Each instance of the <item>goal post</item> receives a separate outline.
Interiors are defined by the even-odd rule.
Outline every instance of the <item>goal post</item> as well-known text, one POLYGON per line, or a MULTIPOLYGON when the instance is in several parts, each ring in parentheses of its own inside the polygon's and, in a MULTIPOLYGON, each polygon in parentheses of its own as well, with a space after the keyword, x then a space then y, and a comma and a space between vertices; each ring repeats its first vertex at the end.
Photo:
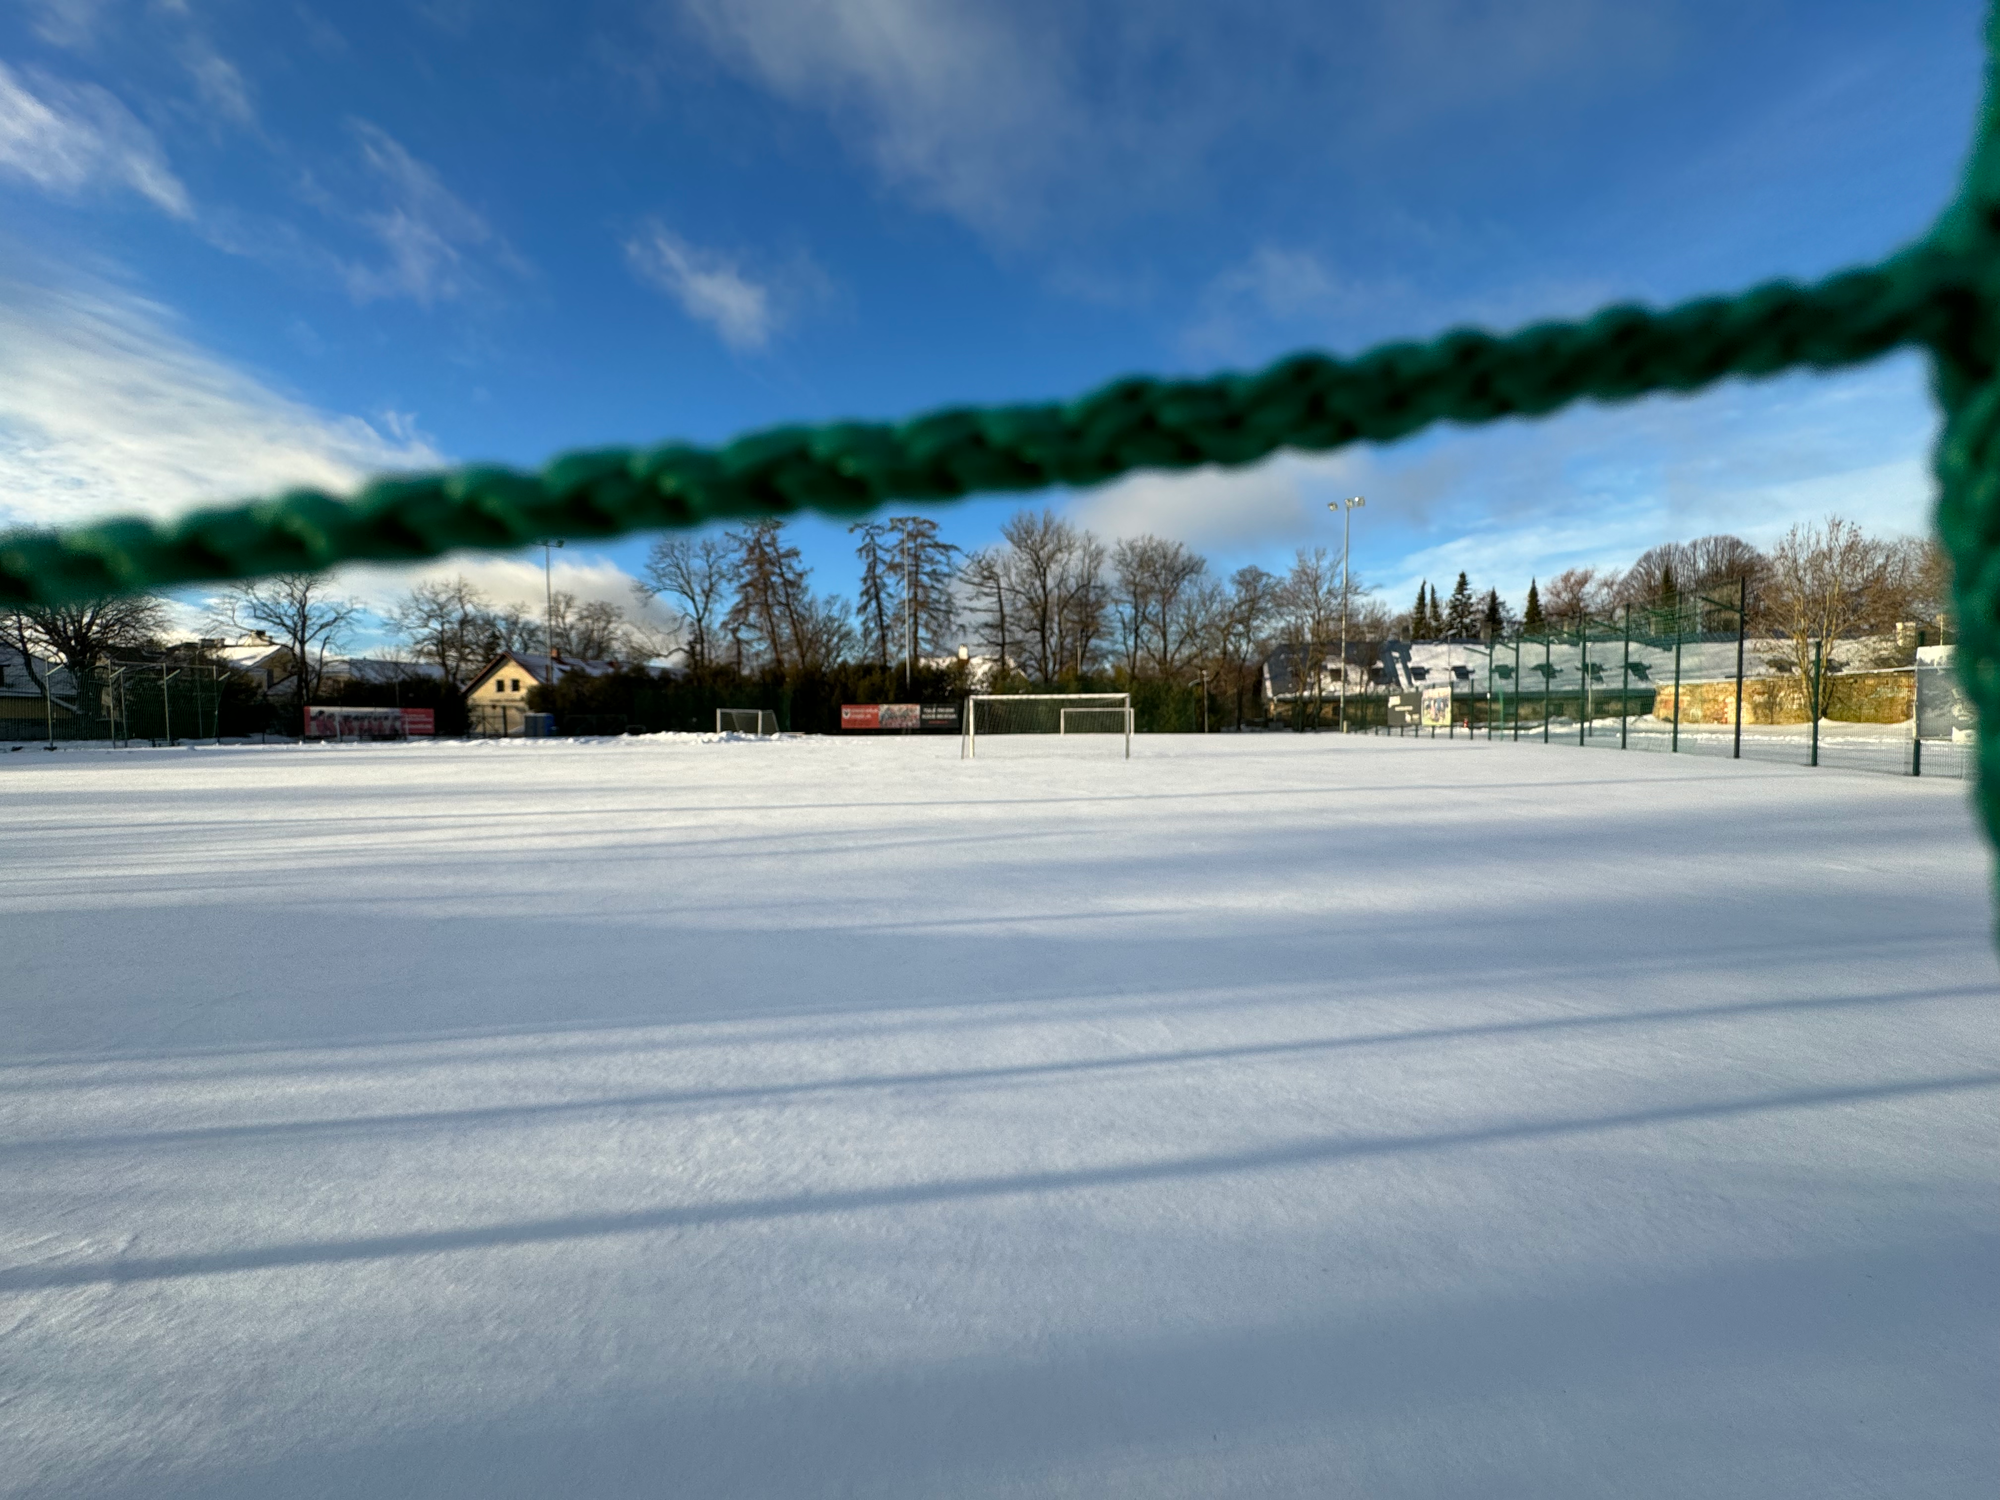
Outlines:
POLYGON ((981 736, 1038 734, 1065 737, 1076 735, 1122 735, 1125 759, 1130 760, 1135 721, 1129 693, 1084 693, 1080 694, 1027 694, 973 695, 967 698, 962 737, 962 758, 975 758, 981 736))
POLYGON ((745 734, 760 738, 776 736, 779 731, 775 713, 769 710, 755 709, 718 708, 716 712, 716 731, 718 735, 728 733, 745 734))

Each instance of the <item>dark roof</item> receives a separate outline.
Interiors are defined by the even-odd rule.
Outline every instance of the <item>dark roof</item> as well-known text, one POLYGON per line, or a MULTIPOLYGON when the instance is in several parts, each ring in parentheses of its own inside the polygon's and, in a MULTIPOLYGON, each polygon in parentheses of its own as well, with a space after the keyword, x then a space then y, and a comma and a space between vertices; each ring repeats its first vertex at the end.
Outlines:
POLYGON ((366 683, 389 683, 414 679, 443 679, 443 669, 435 663, 363 658, 346 658, 329 664, 329 675, 343 675, 353 680, 366 683))
MULTIPOLYGON (((510 660, 517 663, 539 683, 544 684, 551 680, 551 659, 547 654, 526 652, 503 652, 490 659, 471 680, 468 687, 477 687, 503 662, 510 660)), ((620 664, 602 661, 579 659, 559 655, 554 658, 556 676, 584 675, 591 676, 607 676, 620 669, 620 664)))

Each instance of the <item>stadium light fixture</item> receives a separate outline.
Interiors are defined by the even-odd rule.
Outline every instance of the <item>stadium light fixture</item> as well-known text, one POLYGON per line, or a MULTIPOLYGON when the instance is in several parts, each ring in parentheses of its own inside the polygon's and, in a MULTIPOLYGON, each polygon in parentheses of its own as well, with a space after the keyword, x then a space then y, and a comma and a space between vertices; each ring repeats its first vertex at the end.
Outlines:
POLYGON ((1344 734, 1346 726, 1345 708, 1348 677, 1347 646, 1350 590, 1349 583, 1349 559, 1351 547, 1351 517, 1353 509, 1365 507, 1365 496, 1350 496, 1343 502, 1328 502, 1329 510, 1341 513, 1343 520, 1343 533, 1340 666, 1341 670, 1341 688, 1339 702, 1339 730, 1344 734))

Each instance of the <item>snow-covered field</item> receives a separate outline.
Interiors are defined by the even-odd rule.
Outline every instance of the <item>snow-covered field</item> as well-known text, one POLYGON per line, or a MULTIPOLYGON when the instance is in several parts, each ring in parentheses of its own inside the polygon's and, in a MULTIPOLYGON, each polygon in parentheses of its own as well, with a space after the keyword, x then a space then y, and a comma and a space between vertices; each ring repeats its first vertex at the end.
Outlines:
POLYGON ((1548 746, 1275 735, 1173 739, 996 742, 963 764, 954 741, 615 742, 0 754, 0 1493, 18 1497, 795 1496, 1989 1496, 2000 1470, 2000 1027, 1985 852, 1959 783, 1548 746))

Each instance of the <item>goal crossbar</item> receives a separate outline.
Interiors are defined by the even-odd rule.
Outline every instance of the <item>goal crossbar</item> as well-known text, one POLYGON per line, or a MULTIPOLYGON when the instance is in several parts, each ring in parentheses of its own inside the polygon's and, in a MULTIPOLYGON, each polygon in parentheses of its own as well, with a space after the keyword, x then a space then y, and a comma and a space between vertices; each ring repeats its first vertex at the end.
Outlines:
MULTIPOLYGON (((1100 724, 1107 715, 1115 718, 1116 727, 1108 732, 1124 734, 1124 758, 1130 759, 1135 720, 1129 693, 1082 693, 1074 694, 977 694, 967 697, 962 735, 962 758, 976 758, 982 707, 990 705, 1040 714, 1040 727, 1016 728, 1007 733, 1052 733, 1060 737, 1072 734, 1072 714, 1080 717, 1075 732, 1107 732, 1085 729, 1093 715, 1100 724), (1047 720, 1047 709, 1056 709, 1052 727, 1047 720)), ((1003 732, 989 728, 987 733, 1003 732)))

